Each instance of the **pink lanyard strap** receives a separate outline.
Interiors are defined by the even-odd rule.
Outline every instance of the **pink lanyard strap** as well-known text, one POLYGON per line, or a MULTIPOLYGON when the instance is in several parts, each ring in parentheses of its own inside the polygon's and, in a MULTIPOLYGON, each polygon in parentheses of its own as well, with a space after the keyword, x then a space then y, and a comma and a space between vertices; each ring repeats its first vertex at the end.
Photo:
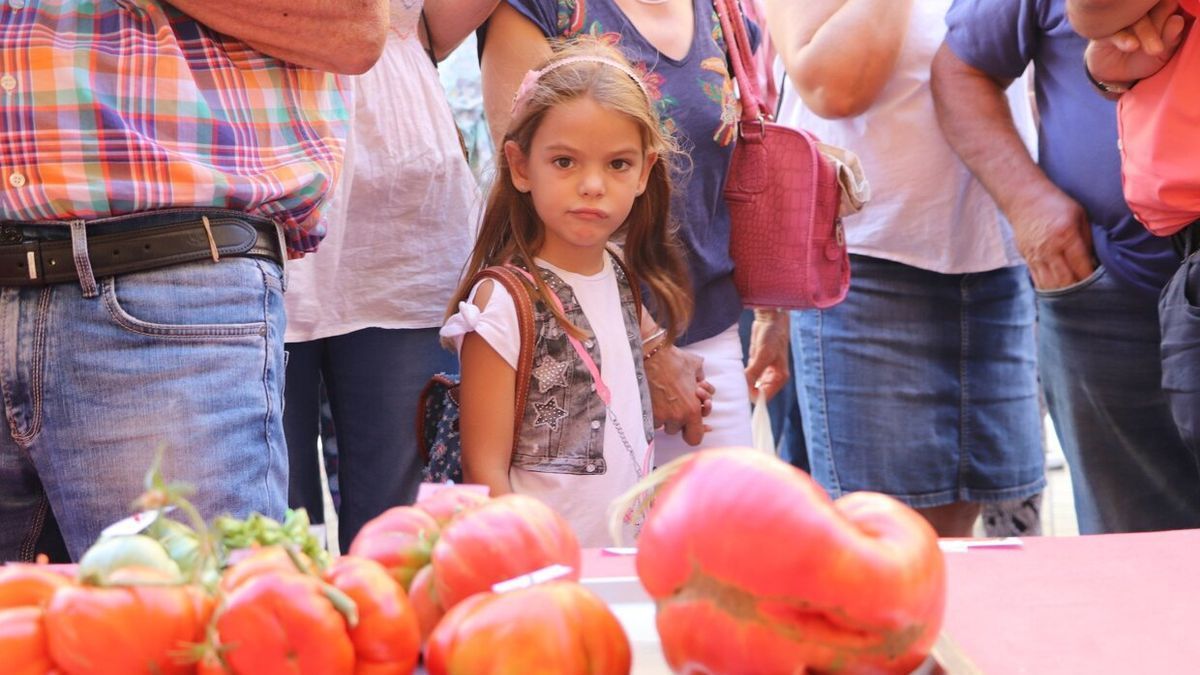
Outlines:
MULTIPOLYGON (((611 392, 603 380, 595 362, 580 341, 568 331, 565 331, 570 343, 587 368, 593 380, 598 394, 612 420, 617 431, 635 463, 640 465, 640 477, 649 473, 649 467, 654 447, 654 442, 650 440, 643 460, 639 463, 619 421, 611 406, 611 392)), ((515 265, 507 265, 524 276, 537 287, 536 281, 530 272, 515 265)), ((565 310, 559 297, 552 291, 549 295, 556 308, 565 316, 565 310)))
MULTIPOLYGON (((577 338, 569 332, 566 332, 568 339, 576 352, 582 360, 594 381, 598 393, 605 406, 611 406, 611 392, 602 379, 597 366, 591 356, 577 338)), ((556 308, 565 316, 565 310, 560 299, 555 293, 549 293, 550 297, 556 308)), ((532 275, 526 270, 517 266, 509 265, 527 278, 536 287, 536 282, 532 275)))

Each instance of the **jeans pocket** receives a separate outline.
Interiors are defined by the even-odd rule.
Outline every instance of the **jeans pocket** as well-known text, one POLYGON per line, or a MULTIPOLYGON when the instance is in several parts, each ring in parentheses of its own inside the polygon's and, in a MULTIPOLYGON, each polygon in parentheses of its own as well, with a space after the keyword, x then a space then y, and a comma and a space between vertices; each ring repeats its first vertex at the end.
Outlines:
POLYGON ((1099 265, 1088 277, 1063 287, 1052 289, 1035 289, 1035 292, 1038 297, 1044 299, 1055 299, 1078 293, 1092 286, 1106 273, 1106 269, 1103 265, 1099 265))
POLYGON ((277 264, 250 258, 229 258, 216 263, 205 261, 116 276, 104 280, 102 293, 105 304, 114 323, 128 331, 145 335, 170 338, 233 338, 267 335, 270 306, 282 303, 281 277, 277 264))
POLYGON ((1175 421, 1185 442, 1191 447, 1200 447, 1200 308, 1195 300, 1200 296, 1200 252, 1186 259, 1163 290, 1159 302, 1159 317, 1162 339, 1160 349, 1162 364, 1162 386, 1175 421))

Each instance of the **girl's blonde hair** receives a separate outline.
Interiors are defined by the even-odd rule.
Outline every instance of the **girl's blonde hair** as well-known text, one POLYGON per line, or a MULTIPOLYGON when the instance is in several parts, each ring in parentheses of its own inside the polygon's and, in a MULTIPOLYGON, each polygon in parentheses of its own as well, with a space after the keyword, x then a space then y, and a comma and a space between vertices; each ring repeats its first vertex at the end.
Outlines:
MULTIPOLYGON (((520 100, 501 143, 513 140, 525 156, 529 156, 533 137, 549 109, 585 95, 604 108, 629 116, 640 128, 644 152, 656 151, 658 159, 650 170, 645 191, 635 199, 630 215, 615 236, 624 236, 624 260, 631 274, 631 284, 644 283, 651 293, 651 307, 672 341, 687 327, 693 309, 690 283, 676 227, 670 217, 671 182, 670 169, 678 151, 672 137, 664 131, 653 103, 647 97, 647 89, 623 70, 601 62, 580 60, 555 66, 559 61, 586 57, 611 60, 633 70, 618 50, 594 38, 580 38, 560 43, 552 57, 537 69, 545 72, 522 88, 520 100)), ((532 270, 534 257, 543 244, 543 230, 530 194, 518 191, 513 185, 511 169, 501 146, 496 152, 497 166, 477 240, 447 315, 457 312, 457 304, 468 296, 473 275, 488 266, 520 261, 532 270)), ((538 294, 568 331, 580 333, 555 307, 551 291, 535 273, 538 294)))

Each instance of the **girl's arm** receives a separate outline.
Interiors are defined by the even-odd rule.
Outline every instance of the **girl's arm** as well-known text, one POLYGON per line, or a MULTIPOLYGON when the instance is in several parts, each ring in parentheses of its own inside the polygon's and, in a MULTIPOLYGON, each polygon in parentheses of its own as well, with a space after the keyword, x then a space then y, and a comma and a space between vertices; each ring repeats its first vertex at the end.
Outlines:
POLYGON ((822 118, 840 118, 858 115, 870 107, 893 74, 908 25, 913 0, 766 0, 767 25, 773 42, 793 83, 807 107, 822 118))
POLYGON ((495 9, 499 0, 425 0, 423 7, 431 34, 427 37, 428 41, 427 46, 432 44, 432 50, 439 61, 446 57, 472 32, 480 26, 495 9))
POLYGON ((483 48, 481 63, 482 84, 485 115, 489 124, 495 147, 501 148, 504 133, 509 123, 513 98, 520 83, 528 71, 537 67, 551 55, 549 43, 538 27, 505 2, 501 2, 488 21, 487 35, 483 48))
MULTIPOLYGON (((477 332, 470 332, 464 337, 460 355, 461 378, 460 393, 460 426, 464 480, 469 483, 483 484, 489 486, 491 497, 513 492, 509 478, 513 438, 513 425, 515 414, 515 388, 516 372, 477 332)), ((485 307, 492 291, 490 280, 479 288, 475 300, 476 306, 485 307)))

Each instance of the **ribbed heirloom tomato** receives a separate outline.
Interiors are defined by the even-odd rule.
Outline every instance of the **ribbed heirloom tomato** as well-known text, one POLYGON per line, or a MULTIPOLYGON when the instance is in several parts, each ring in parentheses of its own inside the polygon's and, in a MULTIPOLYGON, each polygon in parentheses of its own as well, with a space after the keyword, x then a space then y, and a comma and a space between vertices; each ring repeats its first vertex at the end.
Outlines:
POLYGON ((631 665, 630 643, 619 622, 602 600, 576 582, 548 583, 505 593, 481 593, 464 600, 449 611, 430 637, 426 655, 426 664, 430 675, 529 675, 543 673, 558 675, 623 675, 629 673, 631 665))
POLYGON ((427 513, 434 518, 439 527, 443 527, 455 516, 459 513, 468 510, 489 500, 489 497, 473 488, 459 485, 451 485, 439 489, 428 497, 416 503, 415 507, 427 513))
POLYGON ((62 672, 72 675, 93 675, 155 672, 166 675, 191 672, 192 666, 178 655, 201 639, 208 606, 198 595, 203 594, 197 588, 183 585, 166 585, 172 578, 156 569, 127 567, 110 575, 111 587, 68 586, 57 590, 46 608, 44 618, 50 654, 62 672))
POLYGON ((874 493, 852 493, 834 502, 808 475, 776 459, 744 448, 700 451, 659 470, 669 477, 657 496, 640 534, 636 564, 641 582, 657 604, 656 623, 667 661, 678 672, 760 674, 814 671, 907 673, 919 666, 931 649, 942 621, 946 590, 944 562, 933 529, 914 511, 890 497, 874 493))
POLYGON ((54 664, 50 657, 46 638, 42 608, 34 606, 23 606, 4 609, 0 609, 0 673, 7 675, 43 675, 54 671, 54 664))
POLYGON ((422 643, 426 641, 434 628, 444 615, 445 611, 437 597, 433 585, 433 570, 432 565, 425 565, 414 578, 408 594, 409 600, 417 619, 422 643))
POLYGON ((74 584, 65 576, 33 564, 7 564, 0 567, 0 609, 19 607, 44 607, 59 588, 74 584))
POLYGON ((374 675, 408 675, 414 671, 420 651, 420 637, 417 617, 400 584, 379 564, 370 560, 343 555, 335 561, 326 575, 327 581, 350 597, 357 606, 358 622, 350 631, 356 659, 356 672, 374 675))
POLYGON ((439 526, 432 516, 420 509, 408 505, 391 508, 365 524, 351 543, 348 553, 353 556, 374 560, 384 566, 407 591, 417 571, 429 562, 431 550, 438 536, 439 526))
POLYGON ((229 593, 215 620, 221 648, 230 671, 238 675, 282 675, 296 673, 319 673, 331 675, 349 675, 354 670, 354 648, 349 636, 346 620, 329 599, 320 579, 295 572, 267 572, 246 580, 229 593))
POLYGON ((578 580, 581 560, 581 549, 573 530, 563 518, 539 500, 525 495, 509 494, 491 500, 456 516, 442 531, 432 552, 434 589, 442 607, 448 610, 464 598, 479 592, 490 591, 493 584, 536 571, 550 565, 559 564, 572 568, 571 579, 578 580))

